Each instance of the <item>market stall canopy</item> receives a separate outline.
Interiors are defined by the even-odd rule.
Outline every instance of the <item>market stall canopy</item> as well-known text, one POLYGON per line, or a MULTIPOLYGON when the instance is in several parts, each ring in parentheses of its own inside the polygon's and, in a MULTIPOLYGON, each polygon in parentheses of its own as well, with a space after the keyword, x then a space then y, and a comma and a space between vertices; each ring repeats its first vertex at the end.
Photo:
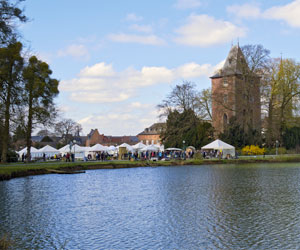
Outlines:
POLYGON ((92 152, 93 152, 106 151, 104 152, 108 151, 108 147, 104 146, 100 144, 95 144, 94 146, 90 147, 89 151, 92 152))
POLYGON ((168 151, 182 151, 182 149, 178 148, 168 148, 164 150, 168 151))
MULTIPOLYGON (((33 153, 39 153, 39 150, 32 146, 31 145, 30 152, 33 153)), ((27 152, 27 147, 24 148, 18 152, 16 152, 20 155, 24 154, 22 153, 26 154, 27 152)))
POLYGON ((204 146, 200 149, 212 149, 216 150, 225 149, 235 149, 235 147, 224 142, 218 139, 210 143, 205 146, 204 146))
POLYGON ((114 151, 118 149, 114 146, 112 145, 108 147, 108 149, 114 151))
POLYGON ((60 154, 61 153, 65 153, 70 152, 70 145, 66 144, 68 145, 66 145, 63 147, 59 149, 60 154))
POLYGON ((160 148, 154 145, 149 145, 147 146, 146 146, 142 149, 140 150, 143 152, 149 151, 154 152, 156 152, 160 150, 160 148))
POLYGON ((195 151, 196 150, 194 146, 188 146, 187 149, 189 149, 195 151))
POLYGON ((138 150, 139 150, 143 149, 146 145, 141 142, 138 143, 133 146, 132 145, 133 149, 138 150))
POLYGON ((73 152, 74 154, 74 150, 76 152, 84 152, 86 151, 85 147, 82 147, 76 144, 71 147, 71 151, 70 149, 70 145, 68 144, 58 150, 61 153, 73 152))
POLYGON ((85 147, 82 147, 76 144, 75 143, 72 147, 71 151, 74 152, 74 151, 77 152, 85 152, 86 151, 85 147))
POLYGON ((204 150, 217 150, 221 152, 222 152, 222 157, 225 158, 229 155, 232 157, 235 157, 235 147, 224 142, 218 139, 214 141, 207 145, 202 147, 201 149, 204 150))
POLYGON ((47 145, 45 146, 37 151, 40 151, 38 152, 45 153, 59 153, 59 150, 58 150, 53 147, 49 145, 47 145))
POLYGON ((133 147, 130 145, 126 143, 124 143, 118 146, 119 147, 126 147, 127 151, 131 151, 130 152, 134 151, 133 147))

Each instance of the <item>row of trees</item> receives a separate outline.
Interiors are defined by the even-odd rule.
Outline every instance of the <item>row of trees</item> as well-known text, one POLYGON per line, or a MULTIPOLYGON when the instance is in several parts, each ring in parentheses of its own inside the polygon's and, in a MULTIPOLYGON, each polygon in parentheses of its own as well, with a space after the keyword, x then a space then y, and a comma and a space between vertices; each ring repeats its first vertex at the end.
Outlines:
POLYGON ((213 129, 211 125, 207 120, 211 120, 211 94, 209 89, 203 90, 199 93, 196 89, 196 85, 190 82, 185 81, 180 85, 176 85, 169 95, 167 97, 158 107, 162 112, 162 116, 167 117, 166 124, 166 129, 162 131, 161 138, 166 148, 167 147, 181 147, 185 145, 192 145, 196 147, 199 147, 209 142, 213 137, 213 129))
POLYGON ((26 22, 27 20, 19 6, 21 0, 11 4, 8 0, 2 0, 0 3, 0 125, 1 147, 1 162, 6 162, 9 148, 12 129, 17 128, 23 130, 26 138, 27 151, 27 155, 30 155, 31 139, 32 132, 36 125, 49 123, 57 113, 55 108, 54 99, 58 94, 58 80, 51 77, 52 73, 47 63, 40 60, 35 56, 28 57, 24 55, 22 43, 18 39, 19 36, 14 25, 17 21, 26 22))
MULTIPOLYGON (((242 78, 246 79, 250 79, 254 74, 260 76, 260 86, 262 118, 262 131, 254 130, 250 125, 240 124, 233 116, 223 133, 217 136, 235 146, 241 148, 246 145, 256 144, 261 145, 263 144, 272 148, 277 140, 284 146, 291 148, 299 147, 300 143, 299 139, 300 123, 300 64, 293 59, 271 58, 270 51, 266 49, 261 45, 246 45, 241 48, 247 63, 242 73, 242 78)), ((178 146, 182 145, 182 141, 186 140, 189 145, 202 146, 209 140, 213 139, 211 128, 206 124, 208 120, 212 120, 211 105, 211 99, 223 101, 223 96, 211 96, 211 89, 206 89, 199 92, 193 83, 188 82, 184 82, 180 85, 176 85, 169 95, 157 108, 163 110, 163 115, 167 117, 167 124, 166 129, 161 135, 164 143, 168 146, 178 146), (197 138, 196 141, 187 138, 197 138), (203 131, 198 129, 203 127, 203 131)), ((251 84, 248 89, 245 90, 246 98, 249 102, 249 108, 253 105, 250 100, 251 88, 251 84)))

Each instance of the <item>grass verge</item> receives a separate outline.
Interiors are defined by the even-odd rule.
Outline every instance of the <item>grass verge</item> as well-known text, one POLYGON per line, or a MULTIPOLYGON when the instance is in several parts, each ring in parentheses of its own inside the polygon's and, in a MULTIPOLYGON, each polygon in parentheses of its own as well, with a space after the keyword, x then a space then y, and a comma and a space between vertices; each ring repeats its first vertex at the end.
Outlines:
POLYGON ((0 165, 0 181, 20 177, 43 174, 50 174, 51 170, 74 171, 78 170, 99 169, 113 169, 122 168, 145 167, 167 166, 190 165, 197 165, 220 164, 232 164, 255 163, 269 163, 292 162, 300 162, 300 155, 281 155, 277 156, 268 156, 246 157, 242 157, 238 159, 232 159, 228 160, 224 159, 207 159, 203 160, 199 159, 185 160, 159 161, 158 162, 146 161, 117 161, 95 162, 57 162, 52 162, 32 163, 28 164, 22 163, 17 163, 4 165, 0 165))

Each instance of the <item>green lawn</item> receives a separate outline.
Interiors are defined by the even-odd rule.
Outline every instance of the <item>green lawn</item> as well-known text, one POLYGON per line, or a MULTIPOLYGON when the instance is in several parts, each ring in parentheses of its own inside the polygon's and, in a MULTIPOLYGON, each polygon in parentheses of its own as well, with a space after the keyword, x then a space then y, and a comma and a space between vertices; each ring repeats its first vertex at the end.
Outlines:
POLYGON ((215 164, 226 164, 228 163, 233 164, 263 162, 300 162, 300 155, 280 155, 276 156, 243 156, 238 159, 232 159, 228 160, 224 159, 221 160, 217 159, 207 159, 203 160, 199 159, 195 159, 182 161, 183 160, 161 161, 156 162, 148 161, 111 161, 99 162, 95 161, 87 162, 80 161, 72 162, 60 162, 54 161, 50 162, 28 163, 16 163, 4 164, 0 165, 0 179, 7 179, 22 176, 47 173, 47 169, 61 170, 62 169, 66 170, 67 169, 90 169, 121 168, 151 166, 160 166, 183 165, 192 165, 215 164))

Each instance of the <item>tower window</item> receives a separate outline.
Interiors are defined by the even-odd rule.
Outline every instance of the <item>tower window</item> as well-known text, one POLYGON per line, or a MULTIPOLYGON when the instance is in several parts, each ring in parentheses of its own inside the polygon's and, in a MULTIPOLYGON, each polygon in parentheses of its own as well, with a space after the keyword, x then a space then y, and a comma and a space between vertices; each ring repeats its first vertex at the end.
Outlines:
POLYGON ((225 94, 223 98, 225 104, 226 103, 228 102, 228 95, 225 94))
POLYGON ((223 117, 223 125, 224 129, 225 129, 228 123, 228 119, 227 114, 224 114, 223 117))
POLYGON ((228 86, 228 83, 227 78, 223 78, 223 86, 226 87, 228 86))

